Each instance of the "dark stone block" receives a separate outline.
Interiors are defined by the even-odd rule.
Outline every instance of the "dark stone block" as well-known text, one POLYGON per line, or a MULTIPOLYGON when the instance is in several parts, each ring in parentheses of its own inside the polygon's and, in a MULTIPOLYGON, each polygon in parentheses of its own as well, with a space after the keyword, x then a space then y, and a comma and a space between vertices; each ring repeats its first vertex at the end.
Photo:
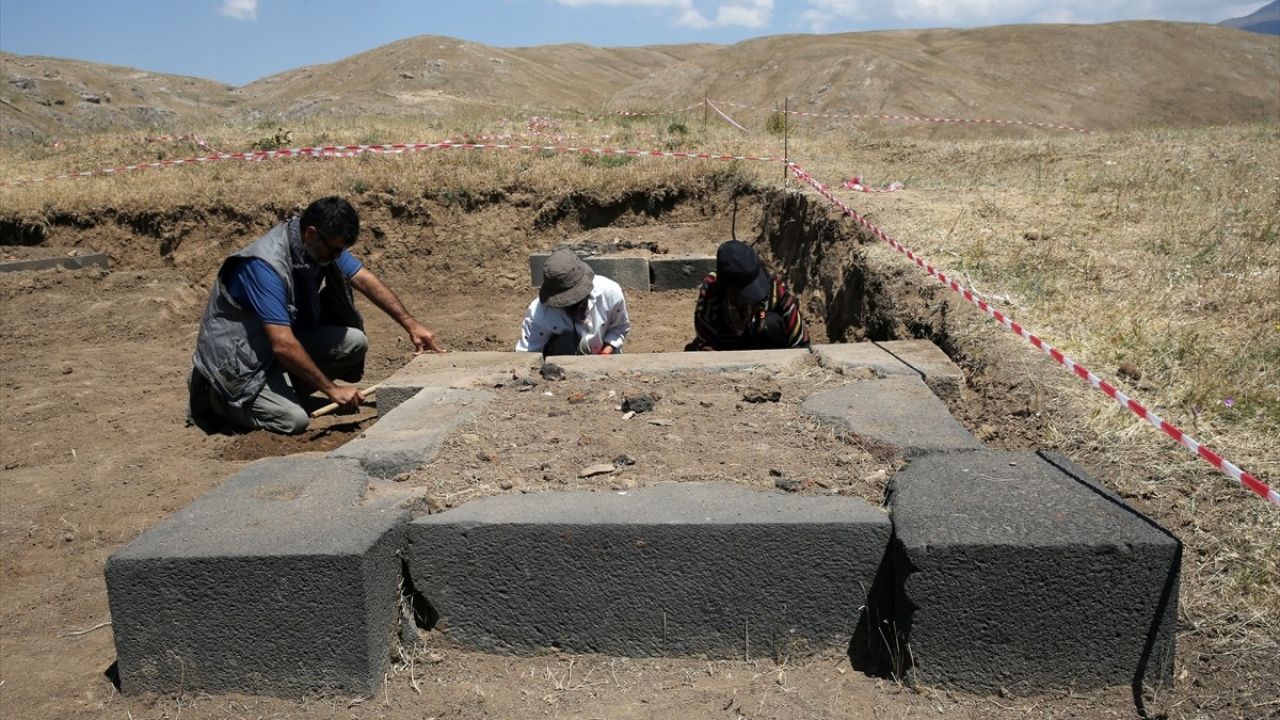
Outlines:
POLYGON ((931 454, 914 460, 890 482, 890 506, 895 526, 896 625, 909 652, 910 676, 921 683, 977 690, 1037 691, 1070 687, 1087 688, 1135 683, 1171 684, 1181 543, 1177 539, 1089 479, 1081 469, 1060 456, 1013 450, 931 454))
POLYGON ((280 458, 257 462, 110 556, 105 572, 123 692, 229 691, 297 695, 322 690, 368 693, 380 686, 398 617, 397 604, 401 565, 396 553, 401 548, 406 514, 386 504, 372 505, 363 502, 367 478, 354 461, 280 458))
POLYGON ((754 491, 726 483, 667 483, 628 492, 556 492, 483 498, 446 512, 417 519, 409 527, 412 576, 441 616, 441 627, 454 639, 485 650, 531 654, 553 649, 634 656, 706 655, 720 657, 766 656, 848 645, 887 544, 891 528, 883 511, 855 498, 802 496, 754 491))

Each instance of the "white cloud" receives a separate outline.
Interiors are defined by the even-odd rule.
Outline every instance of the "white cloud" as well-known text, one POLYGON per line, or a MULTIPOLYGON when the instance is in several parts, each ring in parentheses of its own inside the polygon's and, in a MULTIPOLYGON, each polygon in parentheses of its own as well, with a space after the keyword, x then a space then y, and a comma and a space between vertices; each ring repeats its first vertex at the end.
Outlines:
POLYGON ((750 28, 764 28, 770 25, 773 6, 773 0, 745 0, 738 2, 732 2, 721 5, 717 10, 716 19, 716 24, 722 26, 734 25, 750 28))
POLYGON ((675 24, 682 27, 686 27, 694 29, 705 29, 711 26, 711 22, 697 10, 691 7, 686 10, 675 20, 675 24))
POLYGON ((700 3, 708 8, 707 13, 699 9, 692 0, 556 0, 562 5, 572 7, 601 6, 670 9, 674 25, 695 29, 706 29, 712 27, 738 26, 759 29, 769 28, 771 22, 774 0, 724 0, 700 3))
POLYGON ((240 20, 256 20, 258 5, 258 0, 224 0, 219 12, 225 16, 240 20))
POLYGON ((1202 0, 1077 0, 1065 5, 1057 0, 897 0, 887 3, 880 0, 805 0, 805 7, 796 18, 799 25, 816 32, 858 29, 868 27, 939 27, 950 26, 969 27, 986 25, 1037 22, 1108 22, 1125 20, 1148 19, 1215 23, 1228 18, 1248 14, 1262 5, 1261 0, 1246 2, 1207 3, 1202 0))

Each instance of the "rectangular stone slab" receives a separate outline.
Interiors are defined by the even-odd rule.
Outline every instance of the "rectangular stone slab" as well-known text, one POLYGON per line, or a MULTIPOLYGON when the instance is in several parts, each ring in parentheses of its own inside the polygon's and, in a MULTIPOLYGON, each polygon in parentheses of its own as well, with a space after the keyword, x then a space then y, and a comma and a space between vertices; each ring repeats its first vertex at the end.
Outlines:
POLYGON ((535 372, 541 364, 541 353, 484 351, 471 352, 424 353, 415 357, 405 366, 383 381, 376 397, 379 415, 384 415, 426 387, 464 389, 491 389, 497 384, 511 382, 513 373, 524 377, 535 372))
POLYGON ((398 585, 402 571, 396 553, 401 546, 406 513, 386 504, 367 505, 362 502, 368 479, 354 461, 278 458, 256 462, 113 554, 106 564, 105 574, 123 692, 235 692, 301 695, 320 690, 368 693, 380 687, 397 618, 398 585))
POLYGON ((58 267, 75 270, 94 266, 104 268, 108 267, 108 256, 103 253, 91 253, 93 254, 71 256, 0 261, 0 272, 48 269, 58 267))
POLYGON ((427 387, 403 402, 390 412, 380 416, 377 422, 361 435, 329 453, 328 457, 353 459, 358 461, 366 473, 376 478, 388 478, 417 469, 428 462, 435 456, 444 440, 455 428, 477 416, 494 396, 490 391, 427 387))
POLYGON ((813 394, 801 405, 801 411, 822 421, 842 428, 859 437, 901 450, 907 457, 937 451, 980 449, 983 445, 952 416, 946 406, 919 377, 896 376, 883 379, 854 381, 834 389, 813 394))
POLYGON ((758 657, 848 646, 889 537, 890 527, 886 513, 856 498, 757 492, 727 483, 667 483, 627 492, 557 492, 489 497, 413 521, 409 530, 412 576, 441 616, 440 627, 453 639, 484 650, 528 654, 554 649, 628 656, 673 656, 758 657))
MULTIPOLYGON (((586 264, 596 273, 612 279, 624 288, 645 291, 649 291, 651 287, 649 261, 648 257, 624 255, 600 255, 580 256, 586 264)), ((543 280, 543 270, 550 253, 541 252, 530 254, 529 260, 531 283, 533 287, 541 287, 543 280)))
POLYGON ((894 569, 898 594, 894 612, 904 647, 910 646, 911 676, 923 683, 992 692, 1005 688, 1017 692, 1127 685, 1137 677, 1152 685, 1172 682, 1180 545, 1177 539, 1088 478, 1082 469, 1057 454, 1019 451, 934 454, 915 459, 890 481, 890 504, 895 527, 894 569))
POLYGON ((897 358, 920 374, 931 390, 941 398, 948 400, 958 398, 965 382, 962 370, 935 344, 927 340, 897 340, 876 343, 881 349, 897 358))
POLYGON ((846 371, 851 370, 870 369, 879 377, 908 376, 920 377, 920 373, 902 361, 873 342, 860 342, 814 345, 811 349, 822 366, 846 371))
POLYGON ((699 288, 707 275, 716 270, 716 261, 714 256, 662 256, 648 258, 652 290, 659 291, 699 288))
POLYGON ((616 255, 599 255, 584 258, 585 263, 597 274, 613 280, 619 284, 623 289, 647 292, 651 289, 649 262, 648 257, 616 255))

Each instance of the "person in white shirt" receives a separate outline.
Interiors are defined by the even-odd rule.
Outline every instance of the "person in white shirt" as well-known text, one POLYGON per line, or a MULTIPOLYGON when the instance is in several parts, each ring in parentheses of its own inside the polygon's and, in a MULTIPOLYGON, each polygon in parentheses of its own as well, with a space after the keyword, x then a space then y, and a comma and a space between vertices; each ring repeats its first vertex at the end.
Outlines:
POLYGON ((545 355, 605 355, 619 353, 631 326, 622 289, 615 281, 595 274, 593 270, 570 250, 559 250, 550 255, 544 266, 544 279, 537 298, 530 303, 523 321, 517 351, 541 352, 545 355))

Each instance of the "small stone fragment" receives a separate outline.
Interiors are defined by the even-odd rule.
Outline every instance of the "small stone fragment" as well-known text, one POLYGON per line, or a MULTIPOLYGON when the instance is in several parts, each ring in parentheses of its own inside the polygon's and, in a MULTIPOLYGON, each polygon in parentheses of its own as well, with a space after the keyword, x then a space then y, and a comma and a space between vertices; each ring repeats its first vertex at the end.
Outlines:
POLYGON ((801 488, 802 482, 797 480, 780 477, 775 479, 775 486, 778 488, 787 492, 796 492, 801 488))
POLYGON ((593 477, 593 476, 613 473, 617 469, 613 464, 605 463, 601 463, 584 467, 579 473, 578 478, 584 478, 593 477))
POLYGON ((581 402, 587 398, 588 394, 586 391, 578 391, 567 396, 567 401, 572 404, 576 404, 581 402))
POLYGON ((500 489, 505 490, 511 490, 515 486, 513 482, 509 479, 504 479, 499 482, 500 489))
POLYGON ((652 410, 658 399, 656 396, 647 393, 634 396, 624 397, 622 405, 624 412, 644 413, 652 410))
POLYGON ((540 373, 543 378, 549 381, 557 381, 565 379, 565 370, 559 365, 552 363, 544 363, 540 369, 540 373))
POLYGON ((441 498, 434 496, 428 496, 426 499, 426 504, 429 514, 436 514, 444 511, 446 507, 445 503, 441 498))
POLYGON ((636 464, 636 459, 628 454, 621 454, 613 459, 614 466, 619 468, 636 464))
POLYGON ((671 421, 664 419, 656 418, 648 420, 648 424, 661 427, 667 427, 672 425, 671 421))
POLYGON ((776 384, 765 384, 746 388, 743 393, 743 400, 750 403, 777 402, 781 399, 781 390, 776 384))
POLYGON ((628 420, 636 415, 636 411, 629 411, 623 414, 622 420, 628 420))

